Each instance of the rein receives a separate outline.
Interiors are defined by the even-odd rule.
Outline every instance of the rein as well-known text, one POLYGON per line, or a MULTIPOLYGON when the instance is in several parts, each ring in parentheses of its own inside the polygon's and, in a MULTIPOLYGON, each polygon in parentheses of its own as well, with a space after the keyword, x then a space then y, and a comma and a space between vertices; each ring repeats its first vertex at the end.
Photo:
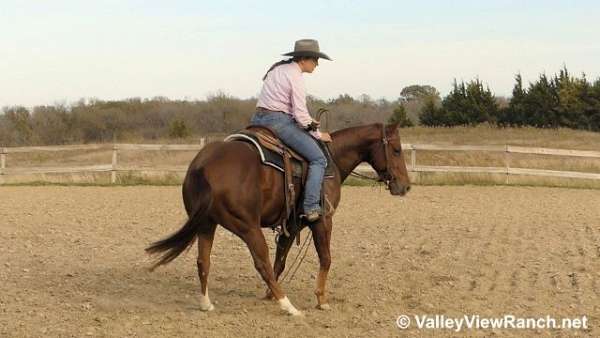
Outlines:
POLYGON ((308 249, 308 243, 312 238, 312 229, 309 234, 305 239, 296 256, 290 267, 283 276, 281 280, 282 284, 286 282, 291 282, 300 266, 303 262, 306 256, 308 249), (292 269, 294 270, 289 279, 287 279, 288 275, 292 269), (301 256, 300 262, 297 260, 301 256))

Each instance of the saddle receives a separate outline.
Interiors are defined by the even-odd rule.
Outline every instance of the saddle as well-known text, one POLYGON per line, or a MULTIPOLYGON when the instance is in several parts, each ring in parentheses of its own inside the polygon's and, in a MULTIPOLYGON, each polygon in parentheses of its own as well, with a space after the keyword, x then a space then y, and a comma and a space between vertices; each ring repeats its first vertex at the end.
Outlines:
MULTIPOLYGON (((264 126, 251 125, 242 130, 230 135, 226 137, 224 141, 241 141, 246 142, 254 146, 258 152, 261 159, 262 164, 272 167, 284 174, 284 184, 285 208, 282 212, 277 222, 270 227, 288 237, 290 236, 290 232, 299 234, 298 221, 299 209, 296 203, 302 192, 305 184, 308 171, 308 161, 303 157, 280 141, 275 131, 268 127, 264 126), (291 222, 293 225, 293 229, 287 229, 291 222)), ((327 159, 327 164, 324 177, 326 179, 330 179, 334 177, 334 164, 327 145, 322 142, 317 140, 319 145, 327 159)), ((321 201, 325 200, 322 195, 321 201)))

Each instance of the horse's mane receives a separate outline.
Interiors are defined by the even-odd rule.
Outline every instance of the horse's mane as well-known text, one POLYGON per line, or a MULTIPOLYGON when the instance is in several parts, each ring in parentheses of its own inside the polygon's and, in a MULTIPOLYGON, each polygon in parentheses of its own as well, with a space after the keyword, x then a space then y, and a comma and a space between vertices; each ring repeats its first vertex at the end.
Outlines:
POLYGON ((371 124, 363 125, 350 127, 342 129, 337 130, 331 133, 332 137, 341 136, 342 136, 348 133, 353 134, 354 134, 359 131, 363 130, 369 127, 374 127, 378 125, 384 125, 381 123, 373 123, 371 124))
POLYGON ((339 149, 344 148, 347 146, 352 146, 352 144, 347 143, 347 139, 355 142, 363 140, 364 136, 363 136, 366 130, 371 130, 375 128, 379 129, 383 125, 380 123, 375 123, 371 124, 351 127, 338 130, 331 133, 332 139, 334 138, 333 147, 339 149), (355 136, 359 135, 359 137, 355 136))
POLYGON ((376 129, 380 129, 382 125, 381 123, 374 123, 372 124, 349 127, 332 132, 331 135, 333 141, 330 146, 331 153, 334 159, 340 154, 344 153, 348 150, 354 149, 362 143, 364 142, 367 137, 367 131, 371 131, 376 129))

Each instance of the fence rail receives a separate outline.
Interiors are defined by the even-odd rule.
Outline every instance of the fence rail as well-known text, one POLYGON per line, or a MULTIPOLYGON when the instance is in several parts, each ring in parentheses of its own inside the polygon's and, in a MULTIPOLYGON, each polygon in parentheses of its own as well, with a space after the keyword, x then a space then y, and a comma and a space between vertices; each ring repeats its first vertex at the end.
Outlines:
MULTIPOLYGON (((120 151, 199 151, 207 142, 202 138, 199 144, 106 144, 55 146, 23 147, 6 147, 0 148, 0 185, 3 181, 2 176, 25 174, 65 173, 102 172, 111 172, 111 183, 117 183, 117 172, 133 171, 184 172, 188 169, 184 166, 152 167, 132 166, 119 166, 118 161, 118 155, 120 151), (112 150, 112 162, 108 164, 81 166, 57 167, 15 167, 7 168, 7 158, 9 154, 39 152, 75 151, 73 150, 112 150)), ((502 145, 496 146, 464 145, 403 144, 403 149, 410 152, 410 160, 407 164, 407 169, 412 172, 480 173, 506 174, 507 184, 509 175, 525 175, 600 180, 600 173, 564 171, 524 168, 514 168, 510 166, 510 154, 523 154, 594 158, 600 158, 600 151, 590 151, 502 145), (503 167, 447 166, 429 166, 417 164, 417 153, 419 151, 430 151, 497 152, 505 154, 503 167)), ((358 166, 358 171, 373 172, 369 165, 362 164, 358 166)))

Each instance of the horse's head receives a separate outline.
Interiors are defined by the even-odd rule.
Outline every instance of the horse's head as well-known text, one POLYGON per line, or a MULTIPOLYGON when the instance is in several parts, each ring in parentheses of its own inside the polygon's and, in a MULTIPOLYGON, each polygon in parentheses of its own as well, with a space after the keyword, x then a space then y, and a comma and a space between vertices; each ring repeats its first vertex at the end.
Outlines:
POLYGON ((377 173, 380 181, 385 182, 392 195, 397 195, 404 196, 410 189, 410 182, 398 133, 398 123, 386 126, 381 126, 378 131, 380 134, 377 141, 372 143, 367 161, 377 173))

